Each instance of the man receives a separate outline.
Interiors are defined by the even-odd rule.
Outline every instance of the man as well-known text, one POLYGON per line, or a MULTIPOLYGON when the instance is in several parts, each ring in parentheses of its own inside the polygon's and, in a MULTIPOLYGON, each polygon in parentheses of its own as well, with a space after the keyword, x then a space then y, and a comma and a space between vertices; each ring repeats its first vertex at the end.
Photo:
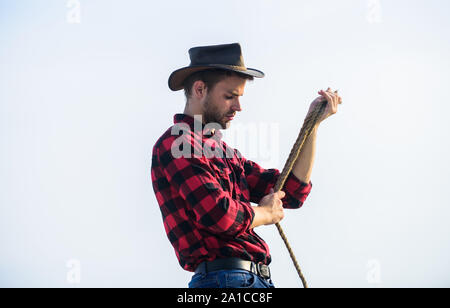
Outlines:
POLYGON ((336 92, 319 90, 320 96, 310 105, 310 111, 325 98, 328 102, 326 111, 307 140, 294 166, 285 183, 283 190, 274 193, 273 188, 280 174, 278 169, 264 169, 255 162, 245 159, 237 149, 232 149, 221 138, 220 129, 227 129, 237 112, 242 111, 239 97, 243 95, 246 81, 264 77, 261 71, 245 67, 240 45, 236 43, 210 46, 194 47, 189 50, 191 62, 189 66, 174 71, 169 78, 169 88, 174 91, 185 89, 186 105, 183 113, 174 114, 174 124, 154 144, 152 158, 152 183, 162 214, 164 226, 168 237, 175 250, 179 263, 185 270, 195 272, 188 287, 244 287, 265 288, 274 287, 268 266, 271 261, 268 245, 253 230, 258 226, 275 224, 284 218, 283 208, 301 208, 313 186, 310 180, 315 151, 316 134, 319 123, 336 111, 341 99, 336 92))

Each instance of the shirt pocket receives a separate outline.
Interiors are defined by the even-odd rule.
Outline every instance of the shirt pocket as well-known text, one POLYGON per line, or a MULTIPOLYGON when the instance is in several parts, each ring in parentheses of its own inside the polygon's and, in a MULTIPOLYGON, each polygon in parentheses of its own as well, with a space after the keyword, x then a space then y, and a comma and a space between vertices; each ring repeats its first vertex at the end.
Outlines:
POLYGON ((211 159, 210 164, 216 176, 216 178, 220 184, 223 190, 232 193, 234 187, 233 183, 234 183, 233 179, 232 170, 231 171, 227 164, 218 160, 212 160, 211 159))
POLYGON ((250 193, 247 180, 246 179, 245 171, 243 167, 239 166, 237 166, 234 170, 236 176, 237 182, 236 184, 238 188, 239 186, 238 193, 239 199, 244 202, 250 202, 250 193))

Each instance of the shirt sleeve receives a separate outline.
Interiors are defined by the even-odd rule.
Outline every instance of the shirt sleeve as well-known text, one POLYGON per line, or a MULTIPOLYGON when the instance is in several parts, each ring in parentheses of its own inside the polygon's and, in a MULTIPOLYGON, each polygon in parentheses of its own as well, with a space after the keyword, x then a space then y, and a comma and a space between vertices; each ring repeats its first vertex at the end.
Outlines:
POLYGON ((233 199, 229 192, 224 190, 216 177, 206 158, 188 158, 184 157, 176 158, 173 157, 170 150, 166 150, 163 154, 157 154, 167 179, 179 193, 179 196, 186 202, 188 209, 194 213, 195 219, 195 223, 200 227, 217 234, 224 234, 229 236, 236 237, 248 230, 254 218, 255 214, 252 207, 249 202, 245 202, 233 199))
MULTIPOLYGON (((241 154, 240 158, 244 166, 245 173, 250 192, 250 201, 254 203, 259 203, 262 198, 270 192, 270 189, 274 187, 280 175, 280 171, 277 169, 265 169, 253 161, 245 159, 241 154)), ((301 181, 291 172, 290 172, 282 189, 286 194, 282 200, 284 208, 296 209, 301 207, 312 189, 312 182, 306 183, 301 181)))

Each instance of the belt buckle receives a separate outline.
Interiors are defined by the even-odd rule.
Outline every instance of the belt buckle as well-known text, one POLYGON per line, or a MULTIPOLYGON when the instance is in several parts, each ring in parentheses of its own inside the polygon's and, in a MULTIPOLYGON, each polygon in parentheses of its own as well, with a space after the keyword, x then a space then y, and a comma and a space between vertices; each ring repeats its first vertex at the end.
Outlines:
POLYGON ((257 273, 261 276, 266 279, 270 279, 271 276, 270 269, 268 266, 262 263, 257 263, 256 265, 257 273))

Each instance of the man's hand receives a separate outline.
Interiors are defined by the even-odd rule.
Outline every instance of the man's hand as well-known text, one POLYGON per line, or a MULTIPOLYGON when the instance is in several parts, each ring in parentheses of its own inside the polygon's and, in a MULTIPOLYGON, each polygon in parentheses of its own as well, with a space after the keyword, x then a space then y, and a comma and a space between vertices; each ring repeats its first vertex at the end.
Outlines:
POLYGON ((250 227, 251 229, 261 225, 268 225, 277 223, 284 218, 284 213, 281 199, 285 197, 285 192, 281 190, 275 193, 271 187, 270 193, 262 198, 258 206, 253 208, 255 213, 255 216, 251 226, 250 227))
POLYGON ((327 101, 327 106, 325 111, 321 118, 318 119, 317 124, 317 125, 327 118, 331 115, 336 113, 337 111, 338 105, 342 103, 342 98, 338 95, 338 91, 337 90, 333 92, 330 87, 325 91, 321 90, 317 93, 321 95, 321 96, 317 98, 311 103, 307 116, 308 117, 310 113, 317 105, 321 103, 325 100, 327 101))

